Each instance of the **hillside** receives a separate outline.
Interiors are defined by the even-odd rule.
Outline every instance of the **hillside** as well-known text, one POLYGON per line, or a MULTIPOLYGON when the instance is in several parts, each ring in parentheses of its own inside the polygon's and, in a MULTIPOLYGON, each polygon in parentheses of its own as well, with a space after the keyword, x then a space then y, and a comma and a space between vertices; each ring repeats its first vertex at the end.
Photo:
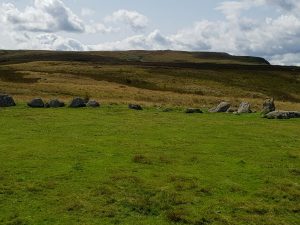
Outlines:
POLYGON ((191 106, 198 105, 208 107, 221 100, 227 100, 237 104, 242 100, 250 101, 255 107, 259 107, 263 99, 267 97, 274 97, 278 102, 279 106, 289 109, 300 109, 300 68, 296 67, 271 66, 264 58, 235 56, 224 53, 186 52, 170 51, 137 51, 115 52, 64 52, 42 51, 9 51, 1 50, 0 55, 0 92, 8 93, 15 96, 17 100, 24 101, 37 96, 47 98, 60 97, 67 100, 74 96, 90 96, 106 103, 119 103, 138 102, 143 104, 156 105, 191 106))

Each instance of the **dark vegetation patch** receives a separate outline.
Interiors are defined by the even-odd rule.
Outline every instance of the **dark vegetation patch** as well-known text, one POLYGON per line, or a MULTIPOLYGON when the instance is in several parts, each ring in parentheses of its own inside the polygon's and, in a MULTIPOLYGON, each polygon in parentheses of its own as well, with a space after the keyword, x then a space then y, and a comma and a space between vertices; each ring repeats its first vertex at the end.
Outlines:
POLYGON ((157 62, 179 62, 179 65, 190 61, 199 63, 204 61, 205 62, 225 61, 235 63, 239 63, 259 65, 269 65, 269 63, 264 59, 256 57, 233 56, 226 53, 200 52, 163 51, 126 51, 104 52, 106 51, 98 52, 70 52, 48 51, 4 51, 6 50, 0 52, 1 57, 0 62, 5 64, 14 63, 18 63, 36 61, 67 61, 88 62, 111 63, 117 64, 120 63, 142 63, 149 64, 157 62))
POLYGON ((139 154, 135 155, 133 158, 133 162, 136 163, 145 164, 149 164, 149 165, 153 163, 151 159, 146 156, 139 154))
POLYGON ((0 80, 6 82, 23 83, 34 83, 38 82, 39 78, 28 78, 24 77, 25 75, 21 73, 17 72, 13 70, 8 69, 4 68, 6 69, 0 67, 0 80))

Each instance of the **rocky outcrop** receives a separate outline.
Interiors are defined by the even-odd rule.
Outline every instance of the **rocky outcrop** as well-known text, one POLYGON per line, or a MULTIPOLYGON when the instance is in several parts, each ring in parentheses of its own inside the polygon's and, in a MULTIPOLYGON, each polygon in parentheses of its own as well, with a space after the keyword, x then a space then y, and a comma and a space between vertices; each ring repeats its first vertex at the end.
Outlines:
POLYGON ((0 94, 0 107, 11 107, 16 105, 14 100, 11 96, 4 94, 0 94))
POLYGON ((196 108, 189 108, 187 109, 186 109, 185 113, 189 114, 198 113, 202 113, 204 112, 200 109, 196 108))
POLYGON ((227 102, 221 102, 218 106, 209 110, 209 112, 215 112, 213 113, 224 112, 228 112, 226 111, 230 108, 231 104, 227 102))
POLYGON ((128 107, 129 109, 138 110, 143 110, 143 109, 140 105, 134 104, 129 104, 128 107))
POLYGON ((232 107, 231 107, 225 112, 228 113, 232 113, 237 112, 237 109, 232 107))
POLYGON ((69 107, 73 108, 77 108, 86 107, 86 103, 85 103, 84 99, 80 98, 81 97, 77 97, 73 99, 70 104, 69 107))
POLYGON ((275 103, 274 104, 274 99, 272 98, 270 99, 266 99, 264 103, 263 104, 262 112, 260 113, 264 114, 267 114, 276 110, 275 103))
POLYGON ((239 107, 237 111, 238 114, 247 113, 252 113, 251 108, 251 107, 250 103, 246 102, 242 102, 239 107))
POLYGON ((65 105, 65 103, 57 99, 52 99, 54 100, 50 100, 49 105, 49 107, 54 108, 64 107, 65 105))
POLYGON ((95 108, 100 107, 100 103, 94 100, 89 100, 87 104, 88 108, 89 107, 95 108))
POLYGON ((35 98, 33 99, 29 102, 27 104, 29 107, 34 108, 44 108, 45 104, 43 100, 40 98, 35 98))
POLYGON ((274 112, 269 112, 269 113, 264 115, 264 118, 271 119, 287 119, 296 118, 300 118, 300 112, 294 111, 272 111, 274 112))

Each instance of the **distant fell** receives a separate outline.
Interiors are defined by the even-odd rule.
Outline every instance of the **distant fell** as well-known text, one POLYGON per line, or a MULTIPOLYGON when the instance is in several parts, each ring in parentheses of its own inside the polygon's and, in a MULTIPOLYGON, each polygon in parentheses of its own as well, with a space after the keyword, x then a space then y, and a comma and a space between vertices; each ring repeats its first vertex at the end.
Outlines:
POLYGON ((128 62, 145 63, 149 62, 181 63, 203 63, 226 64, 258 65, 270 65, 270 63, 264 58, 248 56, 234 56, 227 53, 209 52, 197 52, 175 51, 166 50, 162 51, 146 51, 142 50, 124 51, 103 51, 81 52, 48 51, 20 50, 15 51, 5 50, 0 50, 0 63, 8 63, 38 61, 83 61, 109 63, 123 63, 128 62))

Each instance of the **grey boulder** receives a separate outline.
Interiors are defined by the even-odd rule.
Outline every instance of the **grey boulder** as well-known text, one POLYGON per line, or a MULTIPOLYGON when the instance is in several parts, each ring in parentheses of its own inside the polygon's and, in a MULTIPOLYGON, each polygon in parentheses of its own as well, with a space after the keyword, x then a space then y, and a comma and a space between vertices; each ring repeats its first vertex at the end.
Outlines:
POLYGON ((271 119, 287 119, 296 118, 300 118, 300 112, 294 111, 274 111, 272 112, 267 113, 269 114, 264 115, 264 118, 271 119))
POLYGON ((264 114, 267 114, 276 110, 275 103, 274 104, 274 99, 272 98, 270 99, 266 99, 264 103, 263 104, 262 112, 260 113, 264 114))
POLYGON ((190 108, 186 109, 185 113, 189 114, 198 113, 203 113, 201 109, 195 108, 190 108))
POLYGON ((164 112, 171 112, 175 110, 171 108, 170 108, 165 108, 161 111, 164 112))
POLYGON ((45 104, 43 100, 40 98, 35 98, 33 99, 29 102, 27 104, 29 107, 34 108, 44 108, 45 104))
POLYGON ((209 110, 209 112, 217 112, 215 113, 220 112, 228 112, 226 111, 230 108, 231 104, 227 102, 221 102, 218 106, 209 110))
POLYGON ((50 100, 49 105, 49 107, 54 108, 64 107, 65 105, 65 103, 57 99, 52 99, 54 100, 50 100))
POLYGON ((129 109, 138 110, 143 110, 143 109, 140 105, 134 104, 129 104, 128 107, 129 109))
POLYGON ((4 94, 0 94, 0 107, 11 107, 16 105, 13 98, 11 96, 4 94))
POLYGON ((86 107, 86 103, 85 103, 84 99, 80 98, 81 97, 77 97, 73 99, 70 104, 69 107, 73 108, 77 108, 86 107))
POLYGON ((237 111, 238 114, 245 113, 252 113, 251 109, 251 105, 247 102, 242 102, 239 107, 237 111))
POLYGON ((237 109, 235 108, 230 107, 226 112, 227 113, 233 113, 237 112, 237 109))
POLYGON ((87 104, 88 107, 92 107, 95 108, 100 107, 100 103, 94 100, 89 100, 87 104))

